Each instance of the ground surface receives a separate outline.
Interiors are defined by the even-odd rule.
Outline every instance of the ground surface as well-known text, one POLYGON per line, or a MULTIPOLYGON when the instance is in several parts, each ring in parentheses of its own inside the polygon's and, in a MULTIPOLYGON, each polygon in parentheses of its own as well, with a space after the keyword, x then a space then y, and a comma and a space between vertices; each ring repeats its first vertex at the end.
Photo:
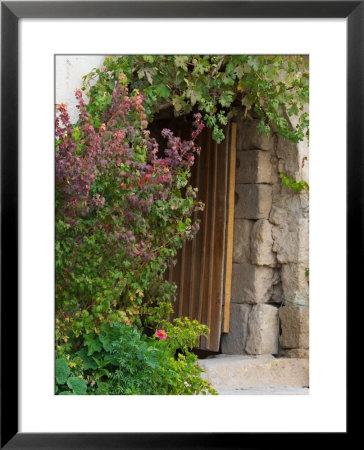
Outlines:
POLYGON ((286 386, 269 386, 271 387, 251 388, 246 388, 224 389, 219 389, 217 390, 220 395, 309 395, 309 388, 302 388, 286 386))
POLYGON ((199 361, 199 365, 205 372, 201 375, 209 381, 219 394, 224 395, 307 395, 309 392, 309 363, 308 359, 291 358, 276 358, 271 355, 252 356, 250 355, 233 355, 219 354, 219 355, 208 357, 199 361))

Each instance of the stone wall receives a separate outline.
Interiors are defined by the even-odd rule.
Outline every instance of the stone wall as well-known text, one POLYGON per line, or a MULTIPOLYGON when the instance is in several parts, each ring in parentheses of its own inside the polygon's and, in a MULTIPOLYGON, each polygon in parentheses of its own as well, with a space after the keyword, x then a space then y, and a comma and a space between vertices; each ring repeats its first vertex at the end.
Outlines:
POLYGON ((309 266, 308 232, 309 228, 308 193, 304 191, 296 193, 282 186, 279 173, 283 172, 294 180, 304 180, 308 182, 308 143, 293 144, 273 132, 266 137, 257 131, 258 119, 246 120, 240 115, 237 120, 237 142, 234 241, 230 329, 229 333, 222 335, 221 348, 222 353, 259 355, 264 354, 282 355, 288 357, 307 357, 309 344, 308 335, 308 280, 305 271, 309 266), (279 318, 280 320, 281 336, 279 330, 279 318))

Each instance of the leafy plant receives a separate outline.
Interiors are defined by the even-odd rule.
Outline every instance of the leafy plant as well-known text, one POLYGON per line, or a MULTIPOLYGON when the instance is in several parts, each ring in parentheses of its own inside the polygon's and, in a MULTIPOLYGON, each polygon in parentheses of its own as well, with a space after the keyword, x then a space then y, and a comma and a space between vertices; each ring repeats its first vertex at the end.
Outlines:
MULTIPOLYGON (((79 366, 78 376, 70 376, 57 385, 59 395, 86 394, 117 395, 178 395, 217 394, 207 381, 201 378, 202 369, 198 365, 197 357, 185 347, 185 353, 175 356, 176 347, 181 341, 192 343, 200 333, 207 334, 207 328, 185 318, 183 322, 177 321, 174 325, 169 323, 165 339, 158 338, 156 334, 149 339, 136 328, 119 322, 108 325, 103 323, 100 335, 95 334, 89 339, 84 341, 84 347, 73 356, 77 363, 71 362, 72 367, 79 366), (65 382, 72 392, 63 390, 65 382), (89 363, 91 358, 95 364, 89 363)), ((63 359, 59 359, 55 362, 60 366, 64 366, 68 363, 63 359)))
POLYGON ((309 268, 305 268, 305 275, 307 278, 307 282, 309 286, 309 268))
POLYGON ((86 395, 87 386, 86 381, 81 376, 73 376, 71 375, 68 361, 64 359, 58 358, 55 363, 56 373, 56 393, 59 395, 86 395))
POLYGON ((308 103, 309 91, 308 61, 305 57, 297 55, 124 55, 124 56, 107 56, 101 69, 95 69, 84 77, 84 90, 89 88, 90 102, 87 109, 93 116, 93 125, 97 128, 103 123, 100 114, 108 108, 112 101, 112 92, 120 74, 127 74, 131 87, 142 91, 146 96, 145 111, 149 121, 153 120, 153 116, 161 110, 171 107, 177 115, 198 111, 202 113, 203 119, 212 130, 213 139, 220 143, 224 138, 222 127, 235 112, 235 108, 244 106, 246 118, 253 112, 260 117, 259 130, 264 133, 269 132, 273 126, 277 133, 294 142, 300 142, 308 133, 308 114, 303 111, 303 106, 308 103), (284 114, 300 116, 296 128, 292 129, 284 114))
POLYGON ((309 186, 307 182, 300 180, 302 181, 294 181, 293 179, 282 173, 278 174, 282 180, 282 185, 289 189, 291 189, 295 192, 298 192, 304 190, 309 191, 309 186))

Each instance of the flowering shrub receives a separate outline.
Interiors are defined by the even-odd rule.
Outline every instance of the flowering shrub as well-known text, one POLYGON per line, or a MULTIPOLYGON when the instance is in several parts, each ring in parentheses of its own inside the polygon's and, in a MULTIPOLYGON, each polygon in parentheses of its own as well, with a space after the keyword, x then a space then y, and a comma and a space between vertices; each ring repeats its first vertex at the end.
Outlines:
MULTIPOLYGON (((59 105, 56 120, 56 353, 60 361, 69 361, 71 373, 58 384, 60 393, 84 392, 84 383, 74 378, 89 377, 95 385, 86 387, 94 393, 122 393, 139 392, 137 387, 120 388, 119 374, 124 356, 118 353, 118 360, 106 358, 103 352, 112 350, 103 341, 106 330, 123 330, 115 324, 122 323, 133 327, 122 328, 129 337, 138 335, 139 345, 148 347, 146 367, 151 368, 149 358, 155 352, 160 356, 160 367, 169 373, 168 377, 187 372, 194 378, 198 372, 194 364, 196 357, 188 351, 171 361, 175 330, 165 323, 171 311, 175 285, 164 280, 163 276, 169 261, 173 261, 184 240, 193 238, 200 224, 191 220, 193 213, 204 208, 196 199, 196 190, 189 186, 190 169, 200 150, 194 142, 204 128, 200 114, 195 114, 191 139, 183 141, 166 128, 161 132, 166 141, 166 149, 161 152, 156 141, 149 136, 144 105, 144 97, 137 89, 129 93, 125 76, 121 74, 112 93, 111 104, 99 115, 103 123, 95 130, 79 89, 76 93, 81 118, 76 125, 71 125, 65 104, 59 105), (155 334, 151 342, 141 332, 155 334), (102 388, 105 375, 108 381, 107 388, 102 388)), ((194 328, 194 337, 198 339, 197 332, 206 333, 208 328, 194 328)), ((189 388, 194 389, 192 379, 189 388)))
MULTIPOLYGON (((61 358, 56 360, 56 394, 61 395, 90 395, 94 394, 111 395, 176 395, 217 394, 207 381, 201 378, 202 369, 198 365, 197 356, 189 352, 175 356, 175 342, 165 337, 161 339, 157 337, 149 338, 144 335, 136 327, 117 322, 110 325, 102 324, 100 334, 84 342, 84 347, 76 353, 68 360, 61 358)), ((207 327, 195 324, 194 331, 196 336, 200 333, 207 334, 207 327)), ((180 328, 180 324, 169 325, 171 331, 176 328, 180 328)))

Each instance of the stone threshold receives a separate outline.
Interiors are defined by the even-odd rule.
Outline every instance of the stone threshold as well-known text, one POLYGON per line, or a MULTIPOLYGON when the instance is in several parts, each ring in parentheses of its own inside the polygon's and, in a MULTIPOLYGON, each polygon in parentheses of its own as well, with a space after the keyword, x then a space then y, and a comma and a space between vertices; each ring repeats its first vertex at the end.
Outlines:
MULTIPOLYGON (((220 354, 199 361, 199 365, 206 372, 201 375, 206 379, 209 380, 214 388, 219 392, 235 395, 242 395, 248 393, 276 394, 283 393, 290 394, 299 392, 295 392, 290 388, 300 389, 309 387, 309 361, 305 358, 276 358, 271 355, 254 356, 246 355, 232 355, 220 354), (251 392, 243 392, 249 390, 251 392)), ((305 390, 300 393, 306 393, 309 392, 305 390)))
POLYGON ((225 389, 218 389, 217 391, 219 395, 309 395, 309 388, 303 388, 287 386, 262 386, 264 387, 247 388, 225 389))

